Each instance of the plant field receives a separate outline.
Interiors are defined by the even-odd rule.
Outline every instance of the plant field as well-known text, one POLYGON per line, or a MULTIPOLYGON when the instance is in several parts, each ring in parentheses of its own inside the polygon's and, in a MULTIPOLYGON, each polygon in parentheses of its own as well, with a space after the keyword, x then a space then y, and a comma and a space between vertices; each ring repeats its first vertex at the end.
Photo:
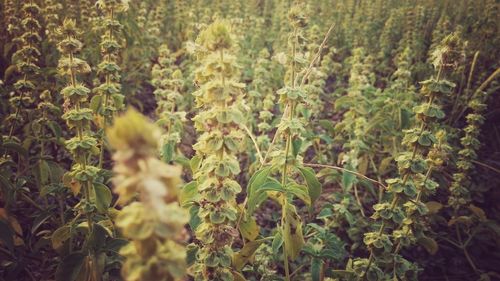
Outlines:
POLYGON ((500 0, 2 0, 0 4, 0 184, 0 281, 329 281, 500 280, 500 0))

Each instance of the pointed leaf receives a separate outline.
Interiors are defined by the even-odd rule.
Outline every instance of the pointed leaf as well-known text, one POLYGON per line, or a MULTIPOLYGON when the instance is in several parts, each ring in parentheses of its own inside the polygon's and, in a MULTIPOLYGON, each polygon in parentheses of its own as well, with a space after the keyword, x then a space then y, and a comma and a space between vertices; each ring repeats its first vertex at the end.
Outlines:
POLYGON ((198 197, 198 183, 195 181, 191 181, 191 182, 185 185, 181 190, 179 197, 179 202, 182 207, 186 207, 190 205, 191 203, 196 202, 196 198, 198 197))
POLYGON ((321 184, 316 177, 313 169, 308 167, 299 167, 299 169, 307 184, 308 190, 309 195, 311 200, 311 205, 318 199, 321 194, 322 190, 322 186, 321 184))
POLYGON ((236 270, 240 271, 244 266, 250 259, 259 247, 265 240, 261 239, 262 240, 249 241, 251 242, 246 243, 240 251, 234 254, 233 259, 233 265, 236 270))
POLYGON ((106 213, 111 203, 112 197, 111 191, 110 190, 106 185, 99 183, 94 183, 95 200, 96 206, 99 212, 104 213, 106 213))

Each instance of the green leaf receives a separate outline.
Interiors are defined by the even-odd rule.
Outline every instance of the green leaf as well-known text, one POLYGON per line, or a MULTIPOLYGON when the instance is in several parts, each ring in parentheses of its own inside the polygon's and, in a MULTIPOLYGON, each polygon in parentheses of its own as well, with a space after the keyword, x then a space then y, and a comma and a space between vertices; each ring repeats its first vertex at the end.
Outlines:
POLYGON ((241 250, 233 255, 232 259, 234 268, 239 271, 241 270, 254 254, 255 252, 259 247, 265 240, 264 239, 260 239, 260 240, 251 241, 245 244, 241 250))
POLYGON ((292 155, 296 158, 299 152, 302 145, 302 140, 298 138, 292 141, 292 155))
POLYGON ((112 195, 110 189, 105 185, 101 183, 94 183, 95 200, 96 206, 98 211, 102 213, 106 213, 111 203, 112 197, 112 195))
POLYGON ((295 207, 289 203, 285 203, 285 218, 284 220, 283 231, 284 249, 287 253, 290 260, 294 260, 297 258, 305 243, 302 231, 302 223, 299 216, 296 211, 295 207))
POLYGON ((106 240, 107 235, 108 237, 108 233, 107 231, 104 227, 99 224, 93 223, 93 230, 91 234, 87 243, 87 247, 93 251, 96 252, 100 252, 104 248, 106 240))
POLYGON ((190 166, 192 174, 195 174, 197 171, 200 165, 202 158, 200 156, 196 155, 197 156, 193 156, 190 161, 190 166))
POLYGON ((236 271, 232 271, 233 276, 234 280, 235 281, 246 281, 245 277, 240 273, 236 271))
POLYGON ((279 253, 279 249, 280 249, 283 243, 283 239, 282 235, 281 230, 278 230, 274 236, 273 240, 271 245, 273 254, 276 255, 279 253))
POLYGON ((258 186, 256 184, 252 190, 251 194, 249 194, 247 206, 248 206, 247 212, 247 216, 250 216, 255 210, 260 203, 267 198, 267 193, 265 192, 270 191, 283 192, 285 191, 282 186, 278 181, 274 181, 272 180, 258 186))
POLYGON ((478 221, 484 222, 488 219, 487 218, 486 214, 484 210, 472 204, 467 208, 480 220, 478 221))
POLYGON ((86 260, 86 254, 80 252, 76 252, 69 255, 63 258, 57 269, 55 276, 56 281, 68 281, 83 280, 87 280, 78 277, 84 276, 88 276, 86 268, 84 264, 86 260))
POLYGON ((412 113, 412 112, 407 109, 403 108, 401 108, 400 111, 400 129, 404 129, 409 127, 411 119, 412 113))
POLYGON ((437 252, 439 247, 436 241, 430 237, 424 236, 417 240, 418 244, 422 245, 431 255, 435 255, 437 252))
POLYGON ((185 185, 181 190, 179 197, 179 202, 182 207, 186 207, 190 205, 191 203, 196 202, 196 198, 198 197, 198 183, 195 181, 191 181, 191 182, 185 185))
MULTIPOLYGON (((332 270, 331 272, 333 277, 340 277, 342 281, 343 280, 346 280, 354 275, 355 273, 354 271, 346 270, 332 270)), ((350 262, 352 262, 351 259, 350 262)))
POLYGON ((187 265, 189 266, 193 265, 196 261, 196 259, 197 253, 199 249, 195 244, 190 244, 186 246, 186 252, 187 258, 186 256, 187 265))
POLYGON ((52 246, 55 250, 56 249, 60 248, 64 243, 67 240, 71 237, 71 227, 68 225, 64 225, 54 231, 51 237, 52 246))
POLYGON ((36 234, 35 233, 41 225, 51 217, 53 216, 53 213, 49 211, 45 211, 41 213, 34 219, 31 231, 32 234, 36 234))
POLYGON ((392 155, 381 160, 380 164, 378 168, 378 170, 381 175, 385 175, 386 173, 390 171, 389 168, 391 163, 393 159, 392 155))
POLYGON ((53 134, 56 138, 56 140, 59 140, 61 138, 62 134, 62 130, 60 126, 57 122, 53 121, 49 121, 51 122, 48 122, 48 126, 52 132, 53 134))
POLYGON ((198 205, 194 205, 189 209, 190 217, 189 222, 190 228, 194 231, 196 231, 197 227, 201 224, 201 219, 198 215, 199 211, 199 207, 198 205))
POLYGON ((311 204, 312 206, 317 199, 318 199, 321 194, 322 190, 322 186, 321 184, 316 177, 313 169, 308 167, 300 167, 297 169, 299 169, 306 182, 308 189, 309 196, 311 200, 311 204))
POLYGON ((49 177, 51 177, 50 173, 50 169, 48 164, 47 161, 43 160, 40 160, 39 163, 40 182, 41 184, 45 184, 48 183, 49 177))
POLYGON ((308 193, 308 191, 307 187, 303 185, 293 184, 287 187, 287 192, 288 192, 294 195, 301 200, 308 206, 310 207, 311 205, 311 199, 308 193))
POLYGON ((435 214, 437 213, 444 207, 443 204, 440 203, 435 201, 430 201, 426 203, 425 203, 429 211, 428 214, 435 214))
POLYGON ((24 158, 28 158, 29 155, 27 150, 20 144, 15 142, 13 142, 7 141, 9 142, 5 142, 2 144, 2 148, 9 151, 12 151, 16 152, 24 158))
POLYGON ((332 133, 334 132, 334 128, 332 120, 324 119, 318 121, 320 126, 324 128, 327 132, 332 133))
POLYGON ((102 96, 100 95, 97 95, 93 96, 90 102, 89 108, 95 113, 99 113, 101 109, 102 105, 102 96))
POLYGON ((340 109, 344 109, 353 105, 354 101, 353 101, 354 99, 350 96, 345 95, 345 96, 340 97, 335 101, 335 105, 334 106, 336 110, 340 109))
POLYGON ((312 258, 311 263, 311 275, 312 281, 321 281, 324 279, 323 276, 323 270, 324 262, 320 259, 316 258, 312 258))
POLYGON ((50 173, 50 183, 60 183, 62 180, 65 171, 58 163, 51 161, 47 161, 48 166, 50 173))
POLYGON ((171 140, 163 145, 162 152, 162 158, 164 162, 169 163, 171 160, 172 162, 175 146, 175 145, 171 140))
POLYGON ((266 182, 269 175, 271 171, 271 167, 267 167, 255 172, 249 180, 247 188, 247 192, 251 197, 256 187, 258 187, 262 185, 266 182))
POLYGON ((250 218, 243 219, 240 224, 239 227, 240 232, 242 236, 246 239, 250 241, 252 241, 256 239, 259 233, 259 227, 256 222, 256 220, 252 217, 248 217, 250 218))
POLYGON ((356 181, 356 177, 353 173, 344 171, 342 173, 342 185, 343 189, 345 192, 349 192, 352 188, 354 184, 356 181))

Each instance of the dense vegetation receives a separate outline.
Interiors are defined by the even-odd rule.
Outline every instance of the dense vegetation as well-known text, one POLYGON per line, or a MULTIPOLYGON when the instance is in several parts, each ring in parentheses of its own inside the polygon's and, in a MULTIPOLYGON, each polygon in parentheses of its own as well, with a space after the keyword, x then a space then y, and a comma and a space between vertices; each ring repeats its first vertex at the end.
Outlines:
POLYGON ((340 1, 318 0, 5 0, 1 2, 0 65, 1 74, 0 205, 0 280, 126 281, 195 280, 249 281, 298 280, 500 280, 500 95, 500 3, 496 0, 344 0, 340 1))

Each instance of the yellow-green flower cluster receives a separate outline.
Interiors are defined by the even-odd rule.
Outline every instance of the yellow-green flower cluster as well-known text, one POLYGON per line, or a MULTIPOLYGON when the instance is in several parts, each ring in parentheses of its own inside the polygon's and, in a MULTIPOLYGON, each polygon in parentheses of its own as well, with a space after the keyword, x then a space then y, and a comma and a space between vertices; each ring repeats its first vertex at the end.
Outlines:
POLYGON ((459 140, 463 148, 458 152, 459 158, 457 162, 457 172, 453 174, 453 181, 450 187, 450 195, 448 203, 454 210, 456 212, 462 207, 471 202, 471 195, 468 187, 471 185, 470 178, 470 173, 474 166, 473 162, 477 157, 477 151, 480 147, 481 144, 479 138, 481 127, 485 120, 483 114, 487 107, 486 101, 487 99, 487 92, 479 91, 471 100, 468 105, 471 111, 466 117, 466 122, 467 126, 463 129, 465 135, 459 140))
POLYGON ((384 279, 393 276, 400 278, 406 277, 417 280, 418 266, 403 258, 399 253, 402 247, 412 245, 418 239, 425 237, 423 224, 419 222, 420 218, 428 213, 428 209, 424 202, 425 197, 435 192, 440 185, 432 179, 432 172, 440 167, 445 162, 447 150, 446 137, 444 131, 434 132, 440 120, 446 115, 437 101, 444 96, 453 93, 455 84, 445 79, 445 67, 453 63, 453 54, 450 50, 450 38, 445 38, 442 43, 440 52, 435 53, 436 68, 438 69, 436 77, 421 82, 421 93, 427 101, 413 108, 416 118, 419 122, 415 127, 404 131, 403 144, 407 146, 408 150, 401 153, 396 159, 400 177, 385 180, 388 184, 386 189, 387 199, 373 206, 375 211, 371 218, 382 221, 380 227, 377 231, 364 233, 364 242, 370 250, 370 257, 366 259, 356 259, 353 264, 355 272, 362 271, 361 277, 384 279), (381 266, 390 258, 393 262, 392 272, 385 276, 381 266), (388 234, 387 229, 391 229, 388 234))
POLYGON ((59 15, 63 8, 62 4, 55 0, 46 0, 43 9, 43 13, 46 25, 45 28, 45 32, 49 42, 53 43, 57 43, 56 32, 57 28, 60 24, 60 20, 59 15))
POLYGON ((41 26, 39 21, 41 10, 39 6, 32 0, 25 2, 21 8, 23 15, 20 25, 23 32, 18 39, 20 44, 19 49, 12 55, 12 60, 21 76, 14 85, 17 95, 9 100, 15 110, 15 112, 8 117, 7 121, 11 122, 11 128, 8 136, 12 136, 14 128, 23 121, 23 116, 22 109, 32 103, 37 86, 36 78, 40 71, 40 67, 38 65, 38 61, 41 54, 39 48, 42 39, 40 35, 41 26))
POLYGON ((254 70, 253 90, 249 92, 250 99, 249 103, 253 109, 260 109, 258 116, 257 127, 260 134, 257 139, 259 144, 266 147, 269 145, 270 141, 268 134, 272 129, 272 122, 274 115, 275 103, 276 95, 273 93, 272 82, 271 63, 269 51, 265 48, 259 52, 254 70))
POLYGON ((198 184, 200 210, 198 214, 202 221, 195 233, 201 244, 194 267, 195 280, 234 280, 230 267, 233 252, 231 248, 234 238, 238 233, 235 227, 237 213, 235 195, 241 191, 241 187, 235 179, 240 172, 240 167, 236 154, 243 149, 242 143, 244 134, 238 125, 244 122, 241 110, 241 101, 245 85, 238 82, 239 75, 235 56, 231 53, 234 44, 228 23, 221 21, 216 21, 203 30, 196 41, 199 45, 198 59, 202 64, 196 71, 196 82, 200 85, 200 89, 193 94, 201 110, 193 119, 196 128, 201 134, 194 148, 201 159, 200 167, 194 176, 198 184))
POLYGON ((98 0, 97 5, 105 15, 102 19, 101 26, 104 30, 100 43, 101 53, 103 60, 98 66, 98 73, 103 83, 94 89, 97 94, 98 100, 101 105, 98 112, 103 118, 103 127, 110 124, 114 113, 122 107, 123 103, 123 97, 121 93, 120 77, 120 68, 118 64, 119 57, 119 53, 122 47, 120 41, 119 36, 123 27, 117 19, 117 16, 128 9, 127 2, 120 0, 98 0))
POLYGON ((158 124, 166 128, 167 132, 162 138, 161 151, 164 160, 168 162, 172 160, 175 149, 177 145, 181 140, 181 135, 183 131, 183 126, 186 119, 186 112, 181 110, 181 105, 183 105, 183 97, 181 93, 184 82, 181 70, 175 67, 172 55, 167 45, 162 45, 159 49, 159 54, 158 63, 153 66, 152 71, 152 83, 155 88, 154 93, 157 103, 157 116, 159 117, 158 124))
POLYGON ((21 19, 20 14, 21 3, 16 0, 6 0, 3 7, 4 11, 3 13, 5 17, 5 26, 9 38, 11 39, 14 46, 18 46, 21 42, 21 38, 19 37, 22 33, 21 19))
POLYGON ((152 280, 165 281, 181 280, 186 272, 186 251, 184 245, 186 238, 184 226, 188 220, 188 213, 179 206, 177 199, 181 168, 168 165, 161 161, 155 156, 158 148, 158 140, 161 133, 158 127, 149 121, 142 115, 131 108, 126 114, 115 119, 115 124, 107 130, 107 136, 111 145, 116 151, 113 156, 115 175, 113 179, 115 191, 119 196, 118 203, 125 206, 116 217, 116 224, 125 238, 129 239, 130 243, 123 247, 120 252, 125 258, 122 270, 123 280, 132 281, 152 280))
MULTIPOLYGON (((90 197, 93 179, 97 176, 98 168, 90 165, 91 155, 99 152, 96 147, 97 143, 90 130, 90 123, 92 120, 92 110, 86 107, 87 102, 89 98, 90 90, 84 85, 77 81, 78 76, 89 73, 91 70, 89 65, 83 60, 76 57, 76 54, 81 51, 83 44, 77 38, 79 31, 74 20, 66 19, 58 30, 58 36, 63 39, 58 44, 58 49, 61 54, 58 66, 58 70, 60 75, 67 78, 68 85, 61 90, 61 94, 65 101, 64 106, 65 112, 62 117, 66 122, 69 128, 75 131, 75 136, 66 141, 66 147, 71 153, 75 162, 69 173, 70 177, 78 182, 84 189, 84 195, 82 207, 82 211, 87 214, 93 213, 95 207, 90 201, 90 197)), ((75 195, 79 193, 80 189, 73 191, 75 195)))

